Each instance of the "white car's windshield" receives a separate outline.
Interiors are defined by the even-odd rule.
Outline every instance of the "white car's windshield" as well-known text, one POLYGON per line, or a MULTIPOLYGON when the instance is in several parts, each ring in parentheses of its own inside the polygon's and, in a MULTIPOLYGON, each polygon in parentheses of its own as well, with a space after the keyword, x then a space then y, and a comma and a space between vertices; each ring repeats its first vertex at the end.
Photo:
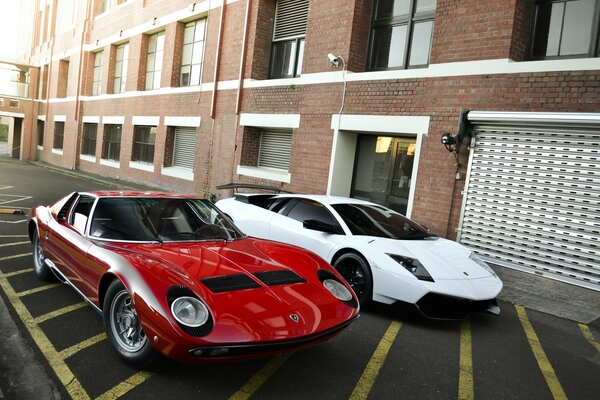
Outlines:
POLYGON ((94 210, 90 232, 90 236, 104 239, 147 242, 151 241, 166 242, 164 241, 230 240, 243 237, 242 233, 220 212, 207 200, 196 199, 166 198, 127 197, 123 198, 103 198, 99 199, 94 210))
POLYGON ((381 206, 366 204, 334 204, 332 206, 339 214, 354 235, 362 235, 405 240, 414 239, 422 239, 436 236, 429 232, 423 227, 400 214, 388 208, 381 206))

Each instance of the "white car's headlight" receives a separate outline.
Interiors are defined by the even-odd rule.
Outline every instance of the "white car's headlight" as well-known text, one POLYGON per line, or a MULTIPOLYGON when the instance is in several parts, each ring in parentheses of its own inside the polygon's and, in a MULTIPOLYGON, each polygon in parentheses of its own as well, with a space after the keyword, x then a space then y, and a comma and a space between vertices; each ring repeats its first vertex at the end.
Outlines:
POLYGON ((198 299, 191 297, 180 297, 175 299, 171 305, 171 311, 176 320, 182 324, 191 327, 198 327, 204 325, 208 319, 209 315, 208 308, 198 299))
POLYGON ((413 258, 392 254, 386 254, 390 257, 411 273, 418 279, 423 281, 434 282, 433 278, 419 260, 413 258))
POLYGON ((491 274, 492 276, 496 277, 497 275, 495 272, 486 262, 473 252, 472 252, 469 258, 491 274))
POLYGON ((323 282, 324 287, 330 291, 333 296, 342 301, 348 301, 352 300, 352 295, 350 291, 341 283, 336 280, 332 279, 324 279, 323 282))

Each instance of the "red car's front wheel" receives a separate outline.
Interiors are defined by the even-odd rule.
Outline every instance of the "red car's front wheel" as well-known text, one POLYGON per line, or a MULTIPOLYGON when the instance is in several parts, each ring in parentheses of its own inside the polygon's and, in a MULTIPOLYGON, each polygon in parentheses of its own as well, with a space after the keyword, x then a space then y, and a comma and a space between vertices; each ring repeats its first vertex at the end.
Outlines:
POLYGON ((130 295, 125 288, 121 281, 115 279, 108 288, 105 298, 103 308, 103 316, 106 332, 113 346, 122 358, 127 362, 141 368, 148 366, 156 359, 158 354, 152 347, 142 328, 130 295))

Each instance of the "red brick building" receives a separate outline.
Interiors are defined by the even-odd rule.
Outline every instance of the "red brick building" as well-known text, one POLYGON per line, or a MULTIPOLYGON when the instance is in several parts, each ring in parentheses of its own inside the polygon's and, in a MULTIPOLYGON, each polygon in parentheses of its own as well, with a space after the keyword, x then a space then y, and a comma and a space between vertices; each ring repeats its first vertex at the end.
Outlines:
POLYGON ((324 193, 364 198, 395 208, 427 226, 435 233, 462 241, 498 263, 600 290, 600 131, 600 2, 596 0, 343 0, 208 0, 195 2, 188 0, 36 0, 33 15, 35 29, 26 62, 32 65, 30 106, 25 106, 20 157, 115 178, 219 198, 232 194, 216 187, 231 182, 263 183, 296 192, 324 193))

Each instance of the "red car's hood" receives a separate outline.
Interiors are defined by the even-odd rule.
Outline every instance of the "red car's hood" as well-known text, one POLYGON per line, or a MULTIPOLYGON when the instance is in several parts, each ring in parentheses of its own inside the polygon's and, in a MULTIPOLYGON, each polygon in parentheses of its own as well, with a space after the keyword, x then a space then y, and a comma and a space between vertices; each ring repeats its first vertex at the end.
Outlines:
POLYGON ((358 312, 357 308, 350 307, 334 297, 322 284, 317 275, 319 269, 333 270, 326 262, 313 254, 293 246, 251 238, 227 242, 179 242, 175 243, 123 245, 119 253, 134 265, 148 264, 156 271, 156 264, 161 265, 161 272, 178 275, 180 283, 195 291, 206 304, 210 310, 215 322, 213 332, 203 339, 208 341, 238 343, 252 341, 262 342, 289 339, 318 333, 335 327, 354 317, 358 312), (293 271, 298 277, 297 281, 290 283, 266 282, 258 278, 261 272, 271 272, 276 271, 293 271), (225 290, 215 291, 208 282, 213 278, 219 279, 225 290), (242 278, 246 283, 250 282, 254 287, 236 287, 236 278, 242 278), (227 288, 229 278, 234 282, 227 288))

